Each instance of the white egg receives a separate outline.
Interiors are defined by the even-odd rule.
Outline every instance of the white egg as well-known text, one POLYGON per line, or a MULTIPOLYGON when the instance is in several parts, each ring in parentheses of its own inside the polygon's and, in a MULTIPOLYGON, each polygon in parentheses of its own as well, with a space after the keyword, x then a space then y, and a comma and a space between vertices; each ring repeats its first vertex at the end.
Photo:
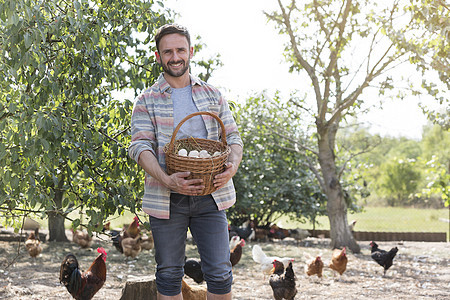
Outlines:
POLYGON ((221 155, 221 152, 217 151, 215 153, 214 151, 213 157, 216 156, 221 155))
POLYGON ((187 156, 187 154, 188 154, 186 149, 183 148, 178 151, 178 155, 183 156, 187 156))
POLYGON ((199 154, 199 157, 202 158, 208 158, 212 156, 208 153, 209 152, 205 150, 201 150, 199 154))
POLYGON ((191 150, 193 151, 190 151, 188 156, 191 157, 198 157, 199 155, 199 151, 195 150, 191 150))

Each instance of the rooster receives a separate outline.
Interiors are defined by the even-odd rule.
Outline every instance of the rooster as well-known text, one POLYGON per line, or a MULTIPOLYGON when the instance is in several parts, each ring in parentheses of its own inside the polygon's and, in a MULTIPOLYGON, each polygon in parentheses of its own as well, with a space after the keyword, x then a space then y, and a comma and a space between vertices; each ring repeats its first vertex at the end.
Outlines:
POLYGON ((346 249, 345 246, 342 250, 338 249, 334 249, 332 253, 331 263, 330 263, 329 267, 341 275, 345 272, 348 259, 346 253, 346 249))
POLYGON ((207 299, 207 291, 205 287, 192 287, 187 284, 183 279, 182 281, 182 289, 181 287, 182 295, 184 300, 203 300, 207 299))
POLYGON ((134 238, 140 234, 139 220, 137 216, 135 216, 132 223, 131 222, 126 230, 126 234, 131 237, 134 238))
POLYGON ((25 242, 25 246, 30 256, 34 259, 42 252, 42 248, 40 244, 39 233, 39 229, 37 228, 36 227, 35 231, 30 233, 26 241, 25 242))
POLYGON ((71 295, 77 300, 90 300, 100 289, 104 284, 106 280, 106 261, 107 253, 102 247, 96 249, 99 254, 87 271, 81 272, 78 262, 75 256, 70 253, 66 255, 61 265, 60 272, 60 282, 63 283, 71 295))
POLYGON ((201 263, 198 261, 194 259, 188 259, 185 257, 184 273, 189 277, 193 279, 196 283, 201 284, 204 280, 203 273, 201 267, 201 263))
POLYGON ((295 275, 293 269, 292 262, 289 262, 288 266, 285 270, 283 262, 278 261, 276 259, 273 263, 272 275, 271 273, 269 280, 269 283, 272 289, 275 300, 290 299, 294 299, 297 293, 296 285, 295 280, 295 275))
POLYGON ((271 274, 271 272, 273 268, 273 261, 276 260, 283 263, 283 264, 286 268, 289 263, 290 262, 294 261, 294 259, 289 257, 285 257, 279 258, 281 257, 272 256, 270 257, 265 254, 259 245, 254 245, 252 249, 252 257, 254 261, 260 264, 261 264, 261 269, 263 273, 267 275, 271 274))
POLYGON ((234 266, 240 261, 242 254, 242 249, 245 245, 245 241, 244 239, 240 239, 239 236, 235 236, 231 239, 230 244, 230 261, 232 265, 233 266, 234 266))
POLYGON ((393 264, 393 260, 396 255, 398 251, 398 250, 397 246, 388 251, 380 249, 379 249, 377 244, 373 241, 372 240, 370 244, 371 248, 371 256, 373 260, 375 260, 378 264, 384 268, 384 272, 383 276, 387 275, 386 274, 386 272, 393 264))
POLYGON ((317 257, 313 259, 306 265, 305 266, 305 273, 309 276, 316 275, 320 278, 322 277, 322 273, 324 265, 323 261, 321 260, 321 256, 315 256, 317 257))

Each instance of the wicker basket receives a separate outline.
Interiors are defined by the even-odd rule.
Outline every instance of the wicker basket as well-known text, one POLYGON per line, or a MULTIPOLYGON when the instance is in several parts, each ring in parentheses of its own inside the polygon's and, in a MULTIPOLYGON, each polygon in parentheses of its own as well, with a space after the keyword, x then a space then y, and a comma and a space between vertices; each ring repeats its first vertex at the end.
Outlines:
POLYGON ((192 172, 186 179, 203 179, 202 183, 205 187, 200 195, 206 195, 210 194, 216 190, 213 184, 214 177, 218 174, 222 173, 225 169, 225 164, 231 151, 226 141, 226 134, 224 124, 218 116, 212 113, 204 111, 200 111, 186 116, 178 125, 174 131, 170 142, 163 148, 166 156, 166 161, 167 173, 170 175, 177 172, 192 172), (182 139, 175 140, 177 134, 181 126, 189 119, 198 115, 208 115, 216 119, 222 128, 221 136, 222 142, 218 141, 191 137, 182 139), (178 151, 183 148, 189 151, 194 150, 205 150, 211 153, 219 152, 222 154, 205 158, 196 158, 178 155, 178 151))

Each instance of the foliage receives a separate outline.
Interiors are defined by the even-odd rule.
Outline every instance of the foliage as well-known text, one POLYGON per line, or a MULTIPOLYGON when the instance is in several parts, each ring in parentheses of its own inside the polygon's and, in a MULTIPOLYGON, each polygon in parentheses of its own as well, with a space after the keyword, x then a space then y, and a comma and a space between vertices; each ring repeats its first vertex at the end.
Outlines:
POLYGON ((368 133, 367 129, 353 124, 347 128, 343 129, 338 136, 338 144, 348 153, 361 153, 357 156, 354 156, 348 164, 349 171, 343 178, 350 176, 363 181, 359 191, 370 194, 367 199, 361 197, 355 200, 362 205, 383 205, 388 203, 398 205, 404 205, 428 208, 433 207, 439 208, 448 198, 449 179, 448 164, 450 136, 448 131, 443 130, 439 125, 426 125, 423 130, 423 137, 421 141, 412 140, 404 137, 382 137, 368 133), (365 151, 368 145, 377 145, 369 151, 365 151), (400 198, 396 198, 395 194, 401 194, 400 198))
POLYGON ((285 113, 293 108, 281 103, 278 97, 270 100, 263 96, 252 97, 235 113, 245 147, 243 158, 240 168, 234 179, 237 192, 237 203, 229 209, 228 216, 232 223, 239 224, 249 218, 257 221, 258 225, 263 226, 273 223, 281 216, 289 214, 293 218, 301 221, 308 220, 313 221, 316 217, 325 213, 325 199, 314 176, 305 163, 307 158, 300 153, 294 152, 286 148, 290 145, 278 137, 279 128, 283 128, 299 138, 304 134, 301 130, 301 121, 289 122, 285 113))
POLYGON ((409 204, 408 201, 416 190, 420 179, 420 172, 415 167, 415 160, 405 160, 400 159, 396 160, 391 160, 383 165, 381 171, 384 175, 381 179, 380 187, 382 195, 386 197, 388 201, 388 205, 392 206, 409 204))
MULTIPOLYGON (((139 205, 143 176, 134 162, 128 158, 126 148, 129 142, 129 120, 132 104, 129 100, 119 101, 113 98, 112 92, 128 88, 137 93, 154 81, 160 70, 149 53, 154 30, 167 21, 159 2, 147 1, 0 1, 1 62, 0 67, 1 82, 0 105, 0 165, 0 206, 2 210, 17 214, 17 209, 33 210, 45 216, 49 211, 64 215, 74 210, 85 208, 89 229, 99 225, 108 216, 116 212, 120 213, 126 208, 134 212, 139 205)), ((74 228, 80 225, 81 219, 73 221, 74 228)))
POLYGON ((423 110, 427 114, 429 119, 448 130, 450 128, 448 92, 450 88, 450 58, 449 54, 450 48, 450 8, 443 0, 409 0, 408 4, 404 6, 404 10, 410 19, 401 26, 397 24, 387 24, 388 35, 398 48, 411 53, 410 62, 417 66, 417 70, 422 73, 423 78, 421 87, 410 84, 414 94, 421 93, 420 89, 424 89, 433 97, 439 100, 443 110, 432 110, 423 105, 423 110), (440 88, 445 90, 446 86, 447 95, 438 96, 440 88), (438 77, 430 76, 430 70, 434 70, 438 72, 438 77), (404 34, 405 30, 409 33, 406 39, 404 34), (440 87, 439 82, 444 87, 440 87))

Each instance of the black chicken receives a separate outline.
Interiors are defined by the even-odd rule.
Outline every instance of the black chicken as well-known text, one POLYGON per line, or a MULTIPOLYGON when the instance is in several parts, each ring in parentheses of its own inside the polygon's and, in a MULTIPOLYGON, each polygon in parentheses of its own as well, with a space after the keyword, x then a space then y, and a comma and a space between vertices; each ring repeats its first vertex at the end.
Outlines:
POLYGON ((201 269, 201 265, 199 261, 192 259, 185 259, 184 272, 188 277, 192 278, 195 282, 199 284, 202 283, 204 279, 202 270, 201 269))
POLYGON ((370 244, 371 248, 371 255, 372 259, 376 261, 378 264, 384 268, 384 275, 382 276, 385 276, 386 272, 393 264, 393 260, 396 255, 398 251, 398 250, 397 246, 388 251, 380 249, 379 249, 377 244, 373 241, 372 240, 370 244))
POLYGON ((229 235, 230 239, 234 236, 236 235, 238 236, 242 239, 248 240, 253 231, 254 231, 252 227, 253 223, 252 222, 254 221, 246 221, 247 224, 242 226, 243 227, 233 225, 229 225, 228 227, 229 231, 229 235))
POLYGON ((289 262, 288 267, 284 271, 284 266, 282 262, 275 260, 273 263, 274 267, 273 272, 270 276, 269 281, 271 287, 273 291, 274 299, 277 300, 287 299, 289 300, 294 299, 297 293, 296 285, 295 280, 295 276, 293 270, 292 262, 289 262))

